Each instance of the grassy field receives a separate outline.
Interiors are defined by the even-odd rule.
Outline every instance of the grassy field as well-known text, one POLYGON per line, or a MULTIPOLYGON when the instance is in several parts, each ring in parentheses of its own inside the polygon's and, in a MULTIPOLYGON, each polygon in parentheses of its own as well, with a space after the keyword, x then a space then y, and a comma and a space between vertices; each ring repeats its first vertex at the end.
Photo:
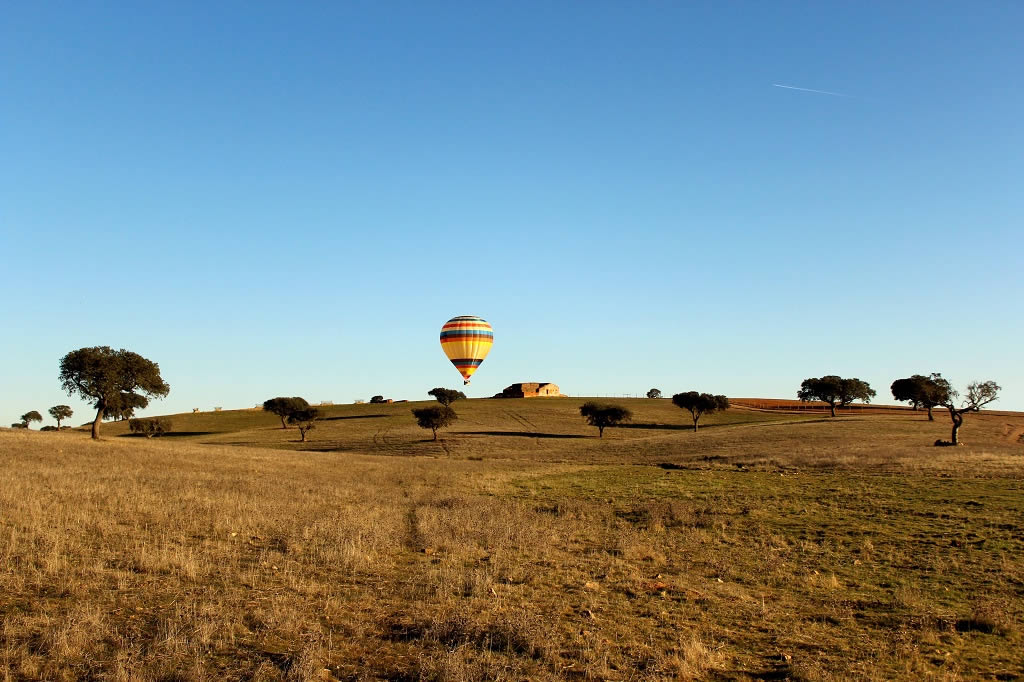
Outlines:
POLYGON ((0 669, 4 680, 262 680, 709 679, 768 680, 1020 679, 1024 671, 1024 415, 968 415, 959 448, 932 448, 933 440, 948 437, 948 419, 930 423, 916 412, 828 418, 737 409, 707 418, 697 434, 687 428, 688 416, 666 401, 620 400, 634 410, 634 424, 597 435, 578 418, 579 399, 459 402, 460 421, 434 442, 411 421, 410 404, 334 406, 306 444, 271 415, 253 411, 175 415, 173 435, 153 440, 125 436, 122 424, 105 424, 101 443, 77 432, 47 433, 0 430, 0 669))

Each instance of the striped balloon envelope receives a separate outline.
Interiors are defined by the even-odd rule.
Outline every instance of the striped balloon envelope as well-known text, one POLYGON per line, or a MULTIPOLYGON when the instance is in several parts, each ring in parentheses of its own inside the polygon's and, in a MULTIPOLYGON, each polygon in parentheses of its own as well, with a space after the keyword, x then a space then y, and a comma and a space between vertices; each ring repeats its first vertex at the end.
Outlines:
POLYGON ((464 378, 464 384, 470 384, 470 379, 489 352, 493 344, 493 330, 490 324, 478 316, 456 316, 444 324, 440 333, 440 340, 442 348, 448 358, 464 378))

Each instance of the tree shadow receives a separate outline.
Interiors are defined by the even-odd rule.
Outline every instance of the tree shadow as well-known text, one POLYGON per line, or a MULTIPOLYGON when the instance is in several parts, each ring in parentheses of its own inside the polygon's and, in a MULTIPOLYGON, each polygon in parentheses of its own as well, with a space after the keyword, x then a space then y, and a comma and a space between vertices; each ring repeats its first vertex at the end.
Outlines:
MULTIPOLYGON (((178 432, 169 432, 152 436, 151 439, 161 439, 181 437, 190 437, 212 435, 223 432, 211 431, 180 431, 178 432)), ((123 433, 115 437, 122 438, 147 438, 146 434, 138 433, 123 433)))
POLYGON ((370 415, 347 415, 328 417, 320 417, 318 421, 348 420, 355 419, 361 419, 384 418, 391 416, 386 414, 372 414, 370 415))
POLYGON ((509 431, 460 431, 458 432, 450 432, 454 435, 478 435, 501 436, 513 437, 536 438, 565 439, 573 439, 586 438, 587 436, 575 434, 559 434, 535 432, 509 431))
MULTIPOLYGON (((692 424, 687 425, 683 424, 667 424, 645 423, 628 423, 612 426, 606 428, 633 429, 656 430, 693 430, 692 424)), ((705 428, 702 424, 700 428, 705 428)))
MULTIPOLYGON (((687 431, 694 431, 692 422, 687 424, 669 424, 647 423, 636 423, 620 424, 608 428, 631 429, 656 430, 687 431)), ((739 424, 726 422, 724 423, 699 423, 698 431, 709 429, 738 425, 739 424)))

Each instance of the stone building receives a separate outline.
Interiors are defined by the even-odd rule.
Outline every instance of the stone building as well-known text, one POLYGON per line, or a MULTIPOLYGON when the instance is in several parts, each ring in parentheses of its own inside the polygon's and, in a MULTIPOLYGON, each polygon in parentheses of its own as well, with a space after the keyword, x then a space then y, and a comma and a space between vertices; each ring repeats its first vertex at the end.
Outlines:
POLYGON ((526 382, 513 384, 507 387, 500 393, 495 396, 501 398, 520 398, 543 397, 564 397, 560 391, 559 387, 555 384, 547 382, 526 382))

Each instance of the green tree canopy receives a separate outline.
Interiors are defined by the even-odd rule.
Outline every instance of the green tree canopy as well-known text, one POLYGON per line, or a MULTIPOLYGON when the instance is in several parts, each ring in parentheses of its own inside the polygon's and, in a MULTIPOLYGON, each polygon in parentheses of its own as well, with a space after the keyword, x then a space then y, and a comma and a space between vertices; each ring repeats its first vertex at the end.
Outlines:
POLYGON ((466 399, 467 397, 465 393, 458 390, 436 387, 429 391, 428 394, 436 399, 440 404, 447 406, 460 399, 466 399))
POLYGON ((372 404, 377 404, 386 403, 385 398, 381 395, 376 395, 371 397, 370 402, 372 404))
POLYGON ((660 399, 662 396, 662 392, 656 388, 652 388, 647 392, 646 397, 650 399, 660 399))
POLYGON ((263 404, 263 410, 276 415, 280 418, 283 430, 287 428, 286 419, 292 414, 309 408, 308 402, 304 399, 300 397, 278 397, 266 400, 263 404))
POLYGON ((587 401, 580 408, 580 413, 589 425, 597 427, 599 431, 599 437, 603 438, 603 430, 607 427, 630 421, 633 414, 627 409, 617 405, 600 403, 592 401, 587 401))
POLYGON ((63 420, 68 419, 73 415, 73 411, 71 407, 67 405, 57 405, 50 408, 48 411, 51 417, 57 421, 57 429, 59 430, 63 420))
POLYGON ((917 375, 895 380, 890 387, 894 399, 900 402, 910 402, 915 410, 919 407, 926 407, 929 421, 934 421, 933 408, 945 404, 948 400, 951 388, 949 382, 938 373, 933 373, 929 376, 917 375))
POLYGON ((694 431, 698 430, 698 422, 701 416, 728 409, 730 405, 728 398, 723 395, 714 395, 707 393, 699 393, 695 391, 690 391, 673 395, 672 400, 673 404, 690 412, 693 420, 694 431))
POLYGON ((856 378, 844 378, 834 375, 827 375, 819 378, 808 378, 803 381, 796 397, 802 401, 823 401, 830 405, 831 417, 835 417, 835 410, 837 406, 845 406, 858 399, 868 404, 876 394, 868 383, 856 378))
POLYGON ((433 434, 433 440, 437 441, 437 433, 438 429, 449 426, 455 422, 458 418, 457 413, 450 407, 446 405, 438 405, 429 407, 412 409, 412 413, 419 427, 432 430, 433 434))
POLYGON ((20 417, 22 423, 24 424, 25 428, 29 428, 31 422, 42 422, 42 417, 38 411, 33 410, 28 412, 24 414, 20 417))
POLYGON ((135 410, 145 408, 148 404, 148 400, 142 396, 130 393, 121 392, 113 401, 112 399, 103 412, 103 418, 109 420, 127 420, 135 417, 135 410))
POLYGON ((78 395, 93 405, 97 413, 92 425, 92 438, 98 439, 101 420, 115 410, 124 410, 129 403, 135 407, 146 407, 150 399, 166 397, 170 389, 161 376, 158 364, 126 349, 114 350, 107 346, 81 348, 69 353, 61 359, 59 376, 63 389, 70 395, 78 395))

